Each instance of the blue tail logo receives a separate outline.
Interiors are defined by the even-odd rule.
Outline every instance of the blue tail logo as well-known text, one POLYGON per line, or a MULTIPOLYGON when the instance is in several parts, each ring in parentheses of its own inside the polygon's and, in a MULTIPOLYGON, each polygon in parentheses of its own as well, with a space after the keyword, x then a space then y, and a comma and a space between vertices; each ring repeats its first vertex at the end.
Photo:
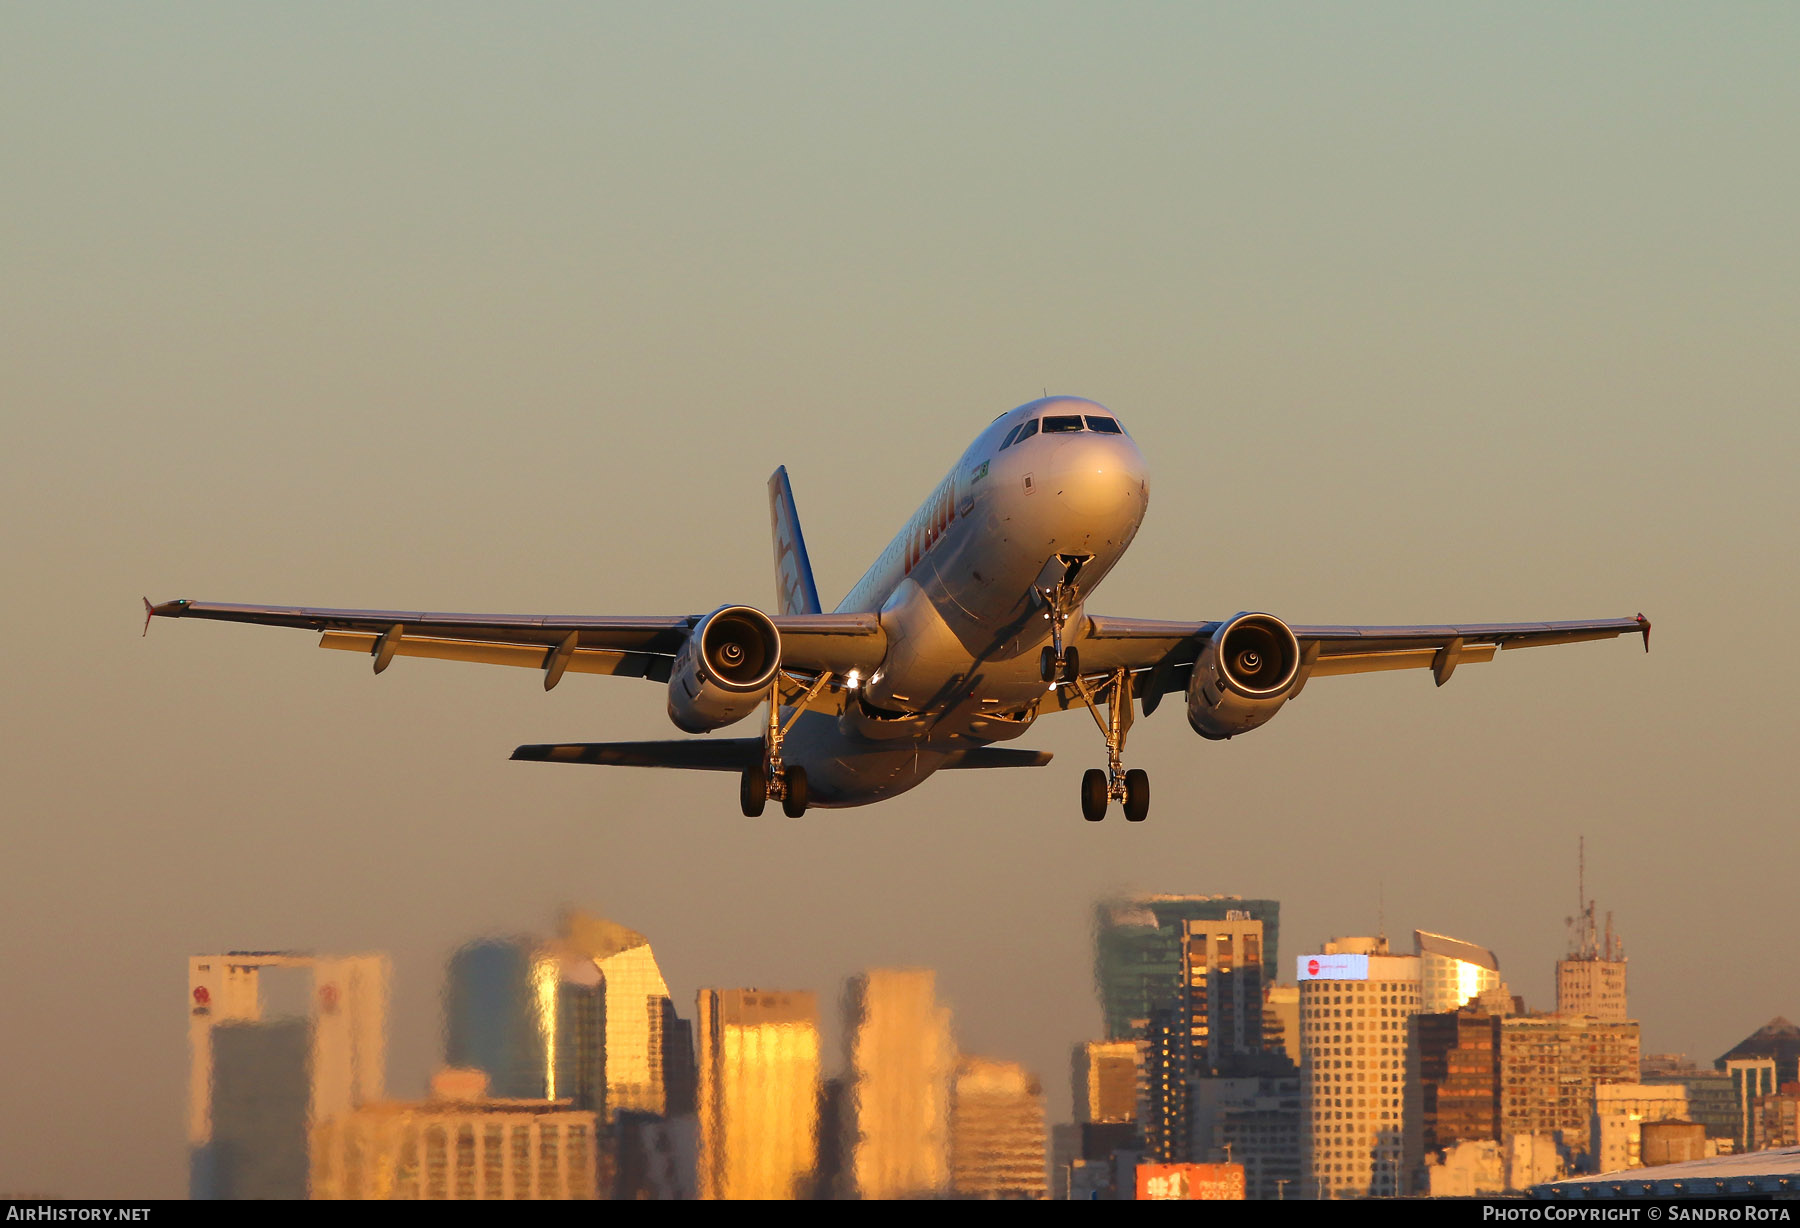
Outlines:
POLYGON ((785 466, 777 468, 769 480, 770 507, 777 591, 778 612, 782 614, 821 613, 821 607, 785 466))

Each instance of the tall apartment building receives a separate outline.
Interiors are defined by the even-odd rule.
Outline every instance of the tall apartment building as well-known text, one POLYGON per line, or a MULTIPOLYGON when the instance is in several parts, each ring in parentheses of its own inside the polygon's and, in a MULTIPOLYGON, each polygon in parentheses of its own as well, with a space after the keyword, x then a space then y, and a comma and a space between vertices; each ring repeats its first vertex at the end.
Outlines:
POLYGON ((939 1196, 949 1189, 949 1108, 950 1084, 958 1057, 950 1030, 950 1011, 935 998, 935 974, 925 969, 875 969, 850 979, 846 986, 847 1106, 846 1174, 853 1194, 869 1199, 939 1196))
POLYGON ((1407 1114, 1406 1071, 1412 1019, 1421 1008, 1420 957, 1391 955, 1385 938, 1333 939, 1322 953, 1298 957, 1302 1051, 1302 1127, 1307 1163, 1305 1195, 1322 1198, 1399 1195, 1409 1191, 1403 1153, 1407 1114))
POLYGON ((1585 1154, 1589 1147, 1589 1122, 1596 1083, 1638 1083, 1640 1046, 1639 1025, 1634 1021, 1558 1015, 1513 1016, 1501 1020, 1499 1042, 1501 1139, 1508 1143, 1517 1135, 1556 1133, 1572 1153, 1585 1154))
POLYGON ((1185 922, 1261 921, 1263 928, 1263 978, 1266 984, 1275 982, 1280 908, 1278 901, 1218 895, 1144 895, 1101 902, 1096 910, 1096 984, 1100 999, 1106 1039, 1137 1039, 1154 1009, 1171 1006, 1180 986, 1185 922))
POLYGON ((1287 1064, 1278 1044, 1271 1046, 1266 1015, 1262 922, 1253 919, 1184 921, 1178 990, 1167 1006, 1155 1006, 1146 1025, 1143 1047, 1143 1105, 1140 1118, 1147 1156, 1166 1164, 1192 1160, 1192 1083, 1201 1079, 1279 1073, 1287 1064))
POLYGON ((696 1016, 699 1038, 699 1196, 704 1199, 787 1200, 807 1196, 818 1158, 820 1039, 816 998, 811 992, 772 992, 753 989, 704 989, 699 991, 696 1016))
POLYGON ((1018 1063, 966 1056, 957 1065, 952 1085, 949 1138, 950 1188, 954 1197, 985 1199, 1041 1199, 1049 1197, 1046 1172, 1047 1121, 1043 1089, 1038 1079, 1018 1063))
POLYGON ((386 1027, 390 973, 385 955, 329 958, 282 952, 231 952, 191 957, 188 964, 190 1197, 202 1199, 306 1198, 309 1186, 309 1123, 339 1118, 384 1095, 386 1027), (307 991, 285 1017, 265 999, 264 973, 301 981, 307 991))

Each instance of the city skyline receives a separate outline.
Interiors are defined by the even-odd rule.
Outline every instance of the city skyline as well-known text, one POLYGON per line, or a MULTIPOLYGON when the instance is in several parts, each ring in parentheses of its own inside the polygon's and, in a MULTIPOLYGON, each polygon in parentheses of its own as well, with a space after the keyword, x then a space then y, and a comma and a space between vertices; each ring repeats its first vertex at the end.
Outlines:
POLYGON ((1093 901, 1143 891, 1280 899, 1283 958, 1335 936, 1419 928, 1483 946, 1530 1005, 1552 1003, 1585 833, 1588 889, 1624 933, 1646 1050, 1715 1054, 1794 1005, 1768 938, 1794 929, 1797 662, 1759 623, 1798 602, 1799 327, 1800 12, 1762 5, 1612 9, 1239 6, 879 9, 388 6, 100 8, 77 3, 0 8, 4 234, 0 570, 9 578, 0 787, 10 821, 0 871, 0 961, 14 990, 0 1036, 0 1188, 31 1195, 178 1196, 185 1188, 183 1025, 167 1008, 188 954, 237 947, 387 952, 393 961, 391 1089, 418 1089, 441 1011, 434 969, 469 938, 533 932, 565 905, 587 905, 655 937, 678 1008, 706 984, 831 988, 862 967, 933 966, 966 1050, 1023 1062, 1066 1122, 1070 1047, 1104 1034, 1091 986, 1093 901), (730 778, 510 763, 517 744, 657 736, 666 695, 637 680, 572 676, 547 695, 530 672, 397 660, 390 669, 254 628, 142 623, 141 595, 445 609, 688 612, 773 599, 764 481, 786 465, 823 598, 835 602, 982 424, 1046 391, 1091 396, 1128 422, 1152 470, 1144 528, 1093 610, 1196 619, 1256 608, 1301 622, 1649 615, 1655 640, 1505 655, 1434 690, 1420 671, 1313 684, 1266 727, 1220 745, 1197 740, 1172 702, 1133 726, 1130 759, 1157 783, 1150 822, 1085 825, 1071 808, 1075 780, 1105 756, 1079 712, 1032 731, 1048 768, 942 777, 871 812, 743 819, 730 778), (106 1104, 125 1142, 95 1173, 85 1104, 106 1104), (1757 672, 1717 673, 1727 644, 1757 672))
MULTIPOLYGON (((822 1064, 819 991, 702 987, 689 1020, 672 1008, 647 936, 607 917, 567 910, 553 936, 463 943, 442 968, 444 1029, 426 1097, 386 1087, 388 957, 238 950, 189 957, 191 1187, 198 1197, 305 1197, 308 1136, 313 1186, 332 1197, 368 1197, 373 1188, 491 1196, 534 1178, 500 1141, 510 1128, 561 1130, 598 1168, 548 1169, 537 1180, 576 1197, 662 1196, 746 1198, 1042 1196, 1053 1141, 1039 1074, 1017 1061, 976 1056, 961 1045, 931 969, 864 968, 842 984, 843 1064, 834 1072, 822 1064), (451 1121, 473 1129, 492 1161, 467 1152, 418 1167, 416 1147, 451 1121), (634 1165, 632 1148, 658 1136, 682 1158, 660 1178, 634 1165), (601 1039, 650 1026, 658 1063, 644 1086, 643 1045, 601 1039), (272 998, 262 973, 311 974, 272 998), (368 1145, 389 1155, 382 1163, 354 1158, 368 1145)), ((1716 1077, 1686 1054, 1648 1053, 1623 1001, 1568 1004, 1532 1008, 1494 978, 1495 953, 1447 935, 1415 929, 1412 955, 1393 950, 1385 936, 1340 936, 1293 956, 1294 983, 1264 984, 1264 924, 1235 909, 1233 919, 1180 917, 1182 956, 1171 994, 1134 1024, 1127 1086, 1088 1065, 1119 1042, 1087 1041, 1070 1070, 1075 1122, 1122 1120, 1086 1099, 1129 1089, 1135 1144, 1061 1125, 1089 1162, 1120 1146, 1146 1163, 1211 1162, 1240 1146, 1251 1198, 1280 1198, 1277 1177, 1338 1197, 1416 1192, 1471 1193, 1466 1183, 1531 1171, 1522 1183, 1640 1165, 1638 1121, 1704 1122, 1682 1147, 1750 1131, 1730 1087, 1745 1066, 1792 1119, 1794 1026, 1779 1017, 1715 1059, 1716 1077), (1280 990, 1298 991, 1292 1019, 1279 1018, 1280 990), (1488 1151, 1436 1152, 1465 1140, 1488 1151)), ((1213 911, 1236 897, 1161 898, 1171 914, 1213 911)), ((1094 915, 1129 918, 1136 900, 1102 900, 1094 915)), ((1118 993, 1119 980, 1095 976, 1097 1001, 1118 993)), ((1053 1162, 1049 1189, 1065 1190, 1072 1176, 1053 1162)), ((1579 927, 1565 956, 1592 954, 1579 927)), ((1273 916, 1280 902, 1251 901, 1273 916)))

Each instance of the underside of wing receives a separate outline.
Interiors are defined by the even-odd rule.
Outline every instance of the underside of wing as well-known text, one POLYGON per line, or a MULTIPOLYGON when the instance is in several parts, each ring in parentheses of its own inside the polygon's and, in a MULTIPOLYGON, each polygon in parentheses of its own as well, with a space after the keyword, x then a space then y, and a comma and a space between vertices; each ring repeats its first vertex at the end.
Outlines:
MULTIPOLYGON (((1451 624, 1397 626, 1291 625, 1299 657, 1290 696, 1297 694, 1310 678, 1414 668, 1430 669, 1441 686, 1458 665, 1491 661, 1498 651, 1609 639, 1639 633, 1648 649, 1650 622, 1641 614, 1633 617, 1552 622, 1451 624)), ((1123 668, 1134 675, 1134 692, 1153 706, 1158 696, 1187 688, 1194 664, 1227 622, 1185 622, 1097 616, 1089 616, 1077 642, 1081 673, 1098 680, 1123 668)), ((1065 709, 1084 703, 1074 687, 1063 685, 1051 698, 1052 705, 1065 709)))
POLYGON ((516 748, 510 759, 522 761, 740 772, 763 763, 763 741, 759 738, 695 738, 669 740, 527 745, 516 748))
MULTIPOLYGON (((542 670, 549 687, 566 672, 638 677, 666 683, 675 659, 706 615, 632 616, 470 614, 233 604, 178 600, 147 607, 150 617, 193 618, 299 628, 321 632, 321 647, 369 654, 379 673, 397 656, 484 663, 542 670)), ((875 669, 885 652, 885 639, 875 615, 811 613, 775 616, 770 620, 780 637, 782 669, 807 674, 875 669)))

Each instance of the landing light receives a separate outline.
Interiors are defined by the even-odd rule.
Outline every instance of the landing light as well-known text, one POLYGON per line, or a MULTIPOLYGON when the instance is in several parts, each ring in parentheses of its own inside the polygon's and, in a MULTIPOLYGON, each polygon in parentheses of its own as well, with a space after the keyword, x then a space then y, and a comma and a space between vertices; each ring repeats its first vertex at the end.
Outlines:
POLYGON ((845 677, 844 682, 846 689, 854 691, 858 686, 860 681, 860 675, 858 670, 852 668, 845 677))

